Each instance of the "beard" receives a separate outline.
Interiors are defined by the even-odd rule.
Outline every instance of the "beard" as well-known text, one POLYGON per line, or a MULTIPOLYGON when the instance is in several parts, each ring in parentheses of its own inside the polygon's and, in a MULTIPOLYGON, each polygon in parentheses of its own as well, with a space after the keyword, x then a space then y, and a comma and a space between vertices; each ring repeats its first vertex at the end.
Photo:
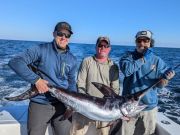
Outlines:
POLYGON ((102 53, 99 53, 99 57, 102 58, 107 58, 108 56, 108 54, 104 52, 100 52, 102 53))

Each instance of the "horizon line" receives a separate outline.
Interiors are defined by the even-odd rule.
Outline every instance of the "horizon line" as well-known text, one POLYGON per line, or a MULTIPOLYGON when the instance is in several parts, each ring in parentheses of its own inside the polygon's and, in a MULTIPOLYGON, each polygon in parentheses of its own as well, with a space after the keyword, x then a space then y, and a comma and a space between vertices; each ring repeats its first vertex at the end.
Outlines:
MULTIPOLYGON (((28 40, 24 39, 26 40, 20 39, 1 39, 0 37, 0 40, 4 40, 17 41, 33 42, 52 42, 50 41, 46 41, 32 40, 28 40)), ((76 44, 89 45, 95 45, 95 43, 89 43, 75 42, 68 42, 71 44, 76 44)), ((135 47, 135 45, 121 44, 112 44, 112 46, 124 46, 135 47)), ((175 48, 179 49, 180 49, 180 46, 179 48, 177 47, 176 47, 172 46, 174 47, 162 46, 156 46, 153 48, 173 48, 177 49, 175 48)))

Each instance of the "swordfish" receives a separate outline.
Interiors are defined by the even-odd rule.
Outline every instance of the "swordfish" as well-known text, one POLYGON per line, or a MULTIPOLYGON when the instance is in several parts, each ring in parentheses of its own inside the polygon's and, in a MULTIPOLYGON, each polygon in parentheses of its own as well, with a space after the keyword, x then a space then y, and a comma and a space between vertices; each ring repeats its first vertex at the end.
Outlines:
MULTIPOLYGON (((98 121, 104 121, 109 122, 117 120, 125 116, 127 117, 131 117, 135 116, 140 112, 147 106, 143 104, 140 104, 140 100, 144 95, 152 86, 134 94, 125 96, 120 96, 113 92, 111 88, 103 84, 98 83, 96 82, 92 82, 93 85, 98 88, 98 90, 102 92, 103 95, 104 93, 104 98, 100 98, 88 95, 81 93, 72 92, 67 90, 50 86, 49 88, 49 92, 55 97, 66 105, 73 109, 74 111, 79 113, 85 116, 90 119, 98 121)), ((17 96, 13 97, 6 97, 5 99, 12 101, 18 101, 28 99, 37 95, 38 93, 36 87, 32 87, 32 88, 25 92, 17 96)))

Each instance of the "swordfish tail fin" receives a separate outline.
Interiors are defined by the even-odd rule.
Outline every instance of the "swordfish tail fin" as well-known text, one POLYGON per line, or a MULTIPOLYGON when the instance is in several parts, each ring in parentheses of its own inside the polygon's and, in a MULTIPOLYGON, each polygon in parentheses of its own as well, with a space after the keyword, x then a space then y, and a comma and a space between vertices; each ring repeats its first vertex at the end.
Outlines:
POLYGON ((23 93, 19 95, 12 97, 5 97, 6 100, 13 101, 20 101, 29 99, 36 96, 37 94, 38 96, 38 92, 36 88, 35 87, 34 85, 33 87, 32 87, 23 93))

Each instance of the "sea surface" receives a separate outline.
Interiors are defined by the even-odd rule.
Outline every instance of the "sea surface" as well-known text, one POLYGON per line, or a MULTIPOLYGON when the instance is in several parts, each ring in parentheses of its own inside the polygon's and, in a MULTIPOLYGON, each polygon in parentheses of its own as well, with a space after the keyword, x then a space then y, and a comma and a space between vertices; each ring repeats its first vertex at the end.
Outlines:
MULTIPOLYGON (((6 96, 14 96, 19 94, 27 90, 30 86, 31 85, 24 81, 11 70, 7 65, 9 60, 26 49, 30 47, 35 46, 44 42, 30 41, 0 40, 0 107, 3 106, 15 106, 21 105, 28 104, 29 100, 17 102, 12 102, 4 100, 5 95, 6 96)), ((177 68, 175 77, 169 82, 168 86, 162 89, 162 90, 159 94, 159 111, 163 112, 164 114, 177 123, 180 124, 180 68, 177 68)), ((180 64, 180 48, 161 48, 155 47, 154 49, 155 53, 163 59, 169 66, 173 67, 179 64, 180 64)), ((77 57, 79 65, 82 60, 85 57, 89 56, 94 55, 95 51, 95 45, 93 44, 85 44, 71 43, 70 48, 73 54, 77 57)), ((123 53, 127 51, 134 50, 134 46, 113 45, 112 50, 110 56, 114 62, 118 64, 119 60, 123 54, 123 53)), ((120 73, 120 84, 122 87, 123 76, 121 72, 120 73)))

